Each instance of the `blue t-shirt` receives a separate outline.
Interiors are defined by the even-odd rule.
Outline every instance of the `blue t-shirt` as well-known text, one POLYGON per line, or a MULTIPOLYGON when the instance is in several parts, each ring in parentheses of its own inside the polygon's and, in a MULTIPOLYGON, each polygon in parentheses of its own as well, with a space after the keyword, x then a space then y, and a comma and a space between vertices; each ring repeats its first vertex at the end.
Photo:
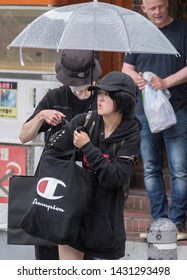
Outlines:
MULTIPOLYGON (((159 29, 169 40, 180 54, 180 58, 174 55, 158 54, 126 54, 124 57, 124 62, 135 66, 135 70, 138 72, 143 72, 148 71, 152 72, 158 76, 164 78, 175 73, 183 68, 187 65, 186 60, 187 62, 187 22, 183 22, 178 20, 173 20, 171 24, 159 29)), ((187 83, 186 83, 170 88, 169 89, 171 96, 170 101, 175 111, 179 110, 181 108, 187 108, 187 83)), ((137 111, 136 109, 137 114, 143 113, 143 107, 142 100, 141 91, 138 90, 138 98, 137 111)))

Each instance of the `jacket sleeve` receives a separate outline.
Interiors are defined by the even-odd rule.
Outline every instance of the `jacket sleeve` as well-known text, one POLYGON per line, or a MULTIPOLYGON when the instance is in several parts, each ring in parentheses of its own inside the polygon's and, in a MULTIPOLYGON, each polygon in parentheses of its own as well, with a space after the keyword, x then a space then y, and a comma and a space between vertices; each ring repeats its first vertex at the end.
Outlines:
POLYGON ((140 148, 140 136, 137 132, 137 134, 133 135, 127 139, 125 141, 119 149, 114 157, 110 161, 108 158, 104 157, 100 149, 96 147, 90 142, 89 142, 80 149, 85 155, 88 161, 90 168, 96 173, 98 181, 100 186, 104 188, 112 188, 121 187, 123 184, 128 183, 134 166, 138 157, 140 148))

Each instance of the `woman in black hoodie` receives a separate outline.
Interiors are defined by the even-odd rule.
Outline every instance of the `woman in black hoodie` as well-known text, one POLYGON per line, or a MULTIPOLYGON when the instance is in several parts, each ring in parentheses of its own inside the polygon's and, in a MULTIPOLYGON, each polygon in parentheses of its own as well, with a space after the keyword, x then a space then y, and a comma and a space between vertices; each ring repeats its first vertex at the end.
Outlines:
POLYGON ((98 258, 105 259, 118 259, 124 256, 126 236, 125 238, 124 219, 123 215, 124 209, 124 194, 123 185, 128 183, 132 172, 133 167, 139 155, 140 143, 140 133, 141 125, 134 115, 136 100, 136 89, 132 78, 124 73, 113 71, 106 75, 97 86, 90 86, 89 90, 98 90, 97 111, 93 112, 93 132, 89 137, 87 132, 76 130, 76 128, 83 125, 85 121, 86 114, 79 115, 72 119, 70 123, 73 129, 65 128, 66 132, 63 137, 61 145, 62 149, 70 148, 70 143, 81 150, 83 157, 83 164, 93 172, 95 173, 97 183, 95 188, 91 205, 83 221, 80 231, 79 239, 76 244, 59 245, 59 253, 60 259, 68 260, 77 259, 83 259, 84 253, 86 252, 98 258))

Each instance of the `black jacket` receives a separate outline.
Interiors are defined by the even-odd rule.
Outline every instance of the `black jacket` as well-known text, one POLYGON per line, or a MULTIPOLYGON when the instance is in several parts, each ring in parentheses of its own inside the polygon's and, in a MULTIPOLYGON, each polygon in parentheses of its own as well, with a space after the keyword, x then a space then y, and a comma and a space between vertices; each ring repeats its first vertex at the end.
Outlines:
MULTIPOLYGON (((75 244, 68 244, 78 249, 104 259, 118 259, 124 256, 125 244, 126 237, 125 239, 124 219, 123 215, 124 209, 124 197, 122 185, 129 182, 133 167, 139 154, 140 144, 140 132, 141 126, 136 118, 125 121, 125 119, 108 138, 104 139, 104 126, 102 118, 94 111, 95 127, 91 137, 91 141, 82 147, 81 150, 86 157, 89 166, 96 175, 97 182, 89 211, 83 221, 80 232, 79 241, 75 244), (116 143, 120 142, 119 148, 114 155, 114 143, 116 143)), ((73 147, 73 130, 84 124, 86 114, 82 114, 77 116, 71 120, 70 125, 65 127, 66 132, 60 142, 57 143, 58 148, 65 150, 73 147)))

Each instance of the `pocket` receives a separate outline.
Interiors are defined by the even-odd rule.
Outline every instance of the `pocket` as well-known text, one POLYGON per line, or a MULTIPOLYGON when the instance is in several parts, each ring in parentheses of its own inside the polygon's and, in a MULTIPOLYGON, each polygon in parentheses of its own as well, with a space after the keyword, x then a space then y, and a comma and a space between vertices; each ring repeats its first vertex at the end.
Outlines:
POLYGON ((113 233, 110 221, 108 217, 106 216, 94 215, 90 213, 87 213, 85 217, 81 226, 80 233, 81 238, 85 247, 91 250, 98 251, 102 249, 106 250, 110 250, 114 247, 115 239, 114 233, 113 233))

